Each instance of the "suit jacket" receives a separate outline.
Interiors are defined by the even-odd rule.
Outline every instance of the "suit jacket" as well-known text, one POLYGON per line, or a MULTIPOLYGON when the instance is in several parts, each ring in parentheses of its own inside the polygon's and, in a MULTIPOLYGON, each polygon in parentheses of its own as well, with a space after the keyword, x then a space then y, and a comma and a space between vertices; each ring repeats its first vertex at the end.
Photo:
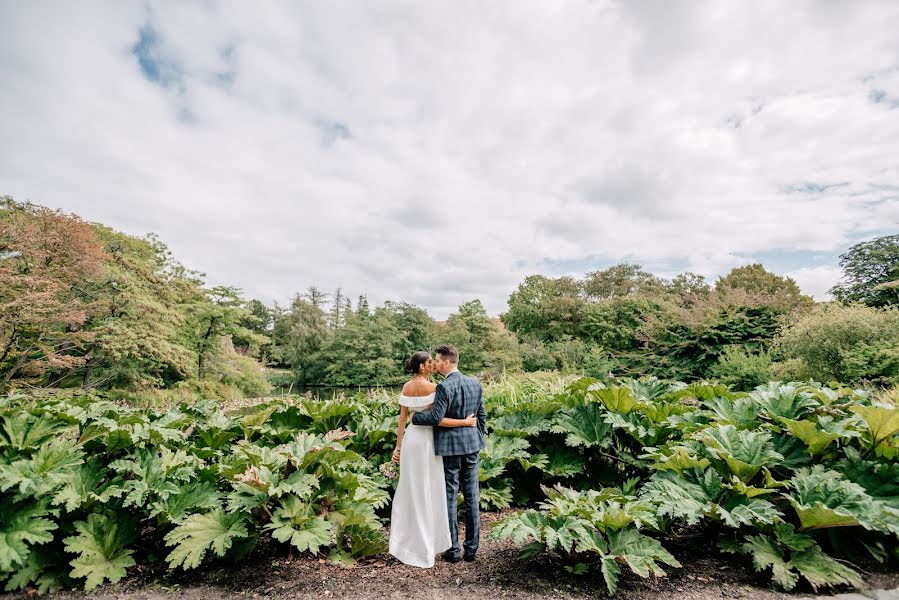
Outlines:
POLYGON ((456 456, 480 452, 486 445, 485 440, 486 417, 481 384, 477 379, 463 375, 457 371, 453 371, 437 386, 433 409, 428 412, 420 412, 412 415, 412 424, 417 425, 434 427, 434 442, 436 456, 456 456), (469 414, 475 414, 477 418, 477 427, 458 427, 448 428, 437 426, 444 417, 465 419, 469 414))

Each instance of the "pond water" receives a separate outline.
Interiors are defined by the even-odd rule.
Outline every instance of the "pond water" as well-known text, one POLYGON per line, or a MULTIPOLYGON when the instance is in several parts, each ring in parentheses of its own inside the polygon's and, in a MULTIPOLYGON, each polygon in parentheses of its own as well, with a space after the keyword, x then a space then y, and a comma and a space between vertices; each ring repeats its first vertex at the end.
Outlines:
POLYGON ((292 394, 297 395, 305 395, 310 394, 315 398, 324 400, 332 398, 342 394, 346 396, 350 396, 359 393, 367 393, 370 391, 380 391, 398 395, 403 386, 380 386, 376 387, 360 386, 345 387, 329 386, 318 386, 298 385, 294 385, 280 386, 275 387, 271 395, 275 396, 292 394))

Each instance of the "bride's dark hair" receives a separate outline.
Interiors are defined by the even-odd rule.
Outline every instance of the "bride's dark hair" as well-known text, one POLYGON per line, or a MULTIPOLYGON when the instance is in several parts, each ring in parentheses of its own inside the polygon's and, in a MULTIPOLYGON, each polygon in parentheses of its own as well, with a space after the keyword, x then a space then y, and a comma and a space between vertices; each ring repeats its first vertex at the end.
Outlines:
POLYGON ((410 358, 406 360, 404 367, 406 372, 414 375, 419 373, 422 365, 426 363, 431 357, 430 353, 426 351, 417 351, 410 358))

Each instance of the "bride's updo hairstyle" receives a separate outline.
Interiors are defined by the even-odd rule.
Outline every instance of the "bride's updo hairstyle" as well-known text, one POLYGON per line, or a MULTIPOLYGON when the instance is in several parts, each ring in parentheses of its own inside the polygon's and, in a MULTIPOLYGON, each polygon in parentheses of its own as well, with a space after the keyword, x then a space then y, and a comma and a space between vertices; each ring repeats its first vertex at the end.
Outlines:
POLYGON ((430 353, 426 351, 417 351, 405 362, 405 371, 413 375, 419 374, 423 364, 426 364, 431 357, 430 353))

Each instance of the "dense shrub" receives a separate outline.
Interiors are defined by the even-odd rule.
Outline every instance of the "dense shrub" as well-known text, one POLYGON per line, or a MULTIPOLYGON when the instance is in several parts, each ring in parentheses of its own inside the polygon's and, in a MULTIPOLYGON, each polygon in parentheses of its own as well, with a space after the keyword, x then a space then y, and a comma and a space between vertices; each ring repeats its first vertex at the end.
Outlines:
POLYGON ((899 308, 880 309, 859 305, 845 305, 837 303, 816 305, 813 310, 799 318, 782 332, 777 341, 777 349, 784 359, 796 361, 792 369, 815 379, 829 381, 866 381, 881 384, 899 381, 899 308))

